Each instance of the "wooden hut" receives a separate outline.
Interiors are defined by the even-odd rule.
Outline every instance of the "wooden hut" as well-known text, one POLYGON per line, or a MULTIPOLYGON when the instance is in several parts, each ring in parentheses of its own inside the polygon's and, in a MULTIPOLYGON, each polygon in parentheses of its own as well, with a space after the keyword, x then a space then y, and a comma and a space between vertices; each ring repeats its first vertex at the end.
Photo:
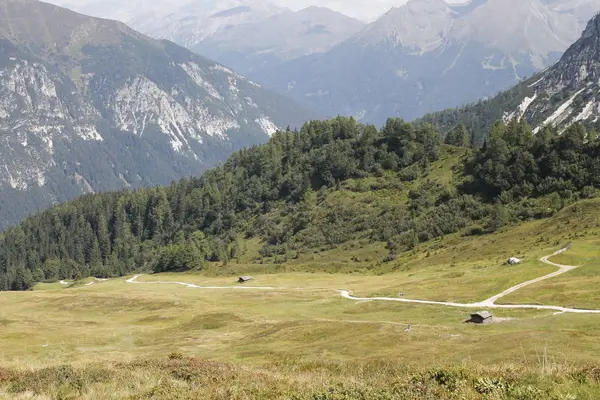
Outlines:
POLYGON ((242 276, 238 278, 238 283, 246 283, 252 280, 253 280, 253 278, 249 276, 242 276))
POLYGON ((478 324, 487 324, 491 323, 493 319, 493 315, 490 312, 486 311, 482 311, 472 314, 471 315, 471 319, 467 322, 478 324))

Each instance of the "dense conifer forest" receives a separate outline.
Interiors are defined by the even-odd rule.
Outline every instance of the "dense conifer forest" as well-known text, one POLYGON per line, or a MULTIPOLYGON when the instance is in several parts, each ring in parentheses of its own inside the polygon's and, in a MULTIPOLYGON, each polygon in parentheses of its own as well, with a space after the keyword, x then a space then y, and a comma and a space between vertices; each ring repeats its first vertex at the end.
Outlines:
POLYGON ((227 262, 240 256, 248 238, 259 238, 261 242, 260 256, 280 263, 308 252, 327 250, 353 240, 387 243, 391 260, 398 251, 414 248, 420 243, 445 235, 460 232, 465 235, 485 234, 521 220, 548 217, 577 198, 594 196, 600 184, 600 144, 595 134, 576 124, 561 134, 549 126, 535 136, 526 122, 496 123, 481 147, 473 147, 472 133, 463 125, 458 125, 443 137, 429 124, 390 119, 382 129, 357 123, 354 119, 340 117, 327 121, 311 121, 300 130, 277 132, 268 143, 237 152, 224 163, 199 177, 182 180, 167 187, 89 195, 44 211, 5 231, 0 237, 0 290, 26 290, 36 282, 81 278, 92 275, 99 277, 120 276, 137 270, 170 271, 200 270, 209 261, 227 262), (329 200, 342 190, 358 191, 385 190, 385 204, 374 207, 350 202, 334 203, 329 200), (453 174, 458 177, 443 186, 429 178, 441 171, 432 169, 450 155, 458 155, 460 162, 453 174), (409 184, 413 188, 404 196, 397 195, 409 184))

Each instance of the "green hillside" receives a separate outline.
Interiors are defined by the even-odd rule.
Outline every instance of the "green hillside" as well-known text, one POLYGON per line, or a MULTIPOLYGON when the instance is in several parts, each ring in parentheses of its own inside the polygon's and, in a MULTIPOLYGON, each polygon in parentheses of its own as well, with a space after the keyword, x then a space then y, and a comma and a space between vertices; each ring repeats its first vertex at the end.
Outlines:
MULTIPOLYGON (((400 253, 437 238, 456 233, 466 236, 483 235, 523 220, 546 218, 579 198, 595 196, 600 183, 599 143, 578 124, 560 136, 550 128, 534 136, 525 121, 494 125, 487 145, 477 150, 447 145, 431 125, 409 123, 391 118, 382 129, 359 124, 352 119, 338 118, 330 121, 308 123, 298 132, 278 132, 267 144, 235 153, 227 162, 197 178, 179 181, 168 187, 85 196, 75 201, 54 207, 23 222, 20 226, 6 231, 0 239, 0 290, 25 290, 36 282, 123 275, 133 271, 152 270, 156 272, 201 270, 213 262, 250 261, 259 265, 274 263, 284 269, 289 261, 341 247, 363 247, 378 243, 386 244, 386 253, 376 261, 384 265, 395 260, 400 253)), ((466 133, 459 129, 444 138, 447 143, 461 144, 466 133)))

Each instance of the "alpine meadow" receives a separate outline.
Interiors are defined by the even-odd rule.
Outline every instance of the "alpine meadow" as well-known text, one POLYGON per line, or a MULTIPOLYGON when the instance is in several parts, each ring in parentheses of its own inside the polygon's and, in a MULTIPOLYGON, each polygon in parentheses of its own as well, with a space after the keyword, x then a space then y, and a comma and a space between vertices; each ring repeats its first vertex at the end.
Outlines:
POLYGON ((34 0, 0 0, 0 15, 7 24, 0 31, 0 249, 0 399, 409 400, 600 400, 600 105, 599 100, 600 14, 585 22, 600 4, 593 0, 525 0, 521 2, 414 0, 399 5, 375 21, 360 21, 320 6, 296 11, 266 0, 247 0, 124 4, 107 0, 74 1, 63 6, 124 21, 157 38, 151 39, 119 22, 90 17, 34 0), (256 82, 192 52, 203 52, 259 78, 256 82), (367 114, 344 112, 338 117, 318 119, 335 107, 368 107, 367 114), (470 94, 471 104, 424 114, 423 110, 451 105, 450 93, 462 99, 470 94), (267 80, 290 76, 287 86, 298 104, 267 80), (374 82, 378 67, 394 65, 395 72, 374 82), (348 97, 341 101, 334 88, 342 82, 348 97), (390 115, 380 126, 369 122, 385 112, 390 115), (161 39, 170 37, 191 50, 161 39), (317 81, 309 74, 324 69, 317 81))

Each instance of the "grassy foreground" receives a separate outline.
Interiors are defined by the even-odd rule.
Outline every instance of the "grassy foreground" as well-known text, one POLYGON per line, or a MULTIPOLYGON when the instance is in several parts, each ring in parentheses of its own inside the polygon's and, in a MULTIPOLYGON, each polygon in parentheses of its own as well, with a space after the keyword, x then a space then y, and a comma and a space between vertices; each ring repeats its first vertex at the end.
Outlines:
POLYGON ((503 365, 492 369, 469 365, 445 368, 417 369, 390 362, 368 362, 358 363, 317 361, 310 363, 298 363, 289 359, 268 367, 244 367, 192 358, 174 352, 168 358, 111 364, 90 364, 76 367, 63 365, 32 371, 20 371, 0 369, 0 398, 13 399, 75 399, 215 399, 224 400, 269 399, 312 400, 373 399, 377 400, 458 399, 529 399, 533 400, 598 399, 600 369, 591 367, 564 369, 547 369, 542 371, 518 366, 503 365))
POLYGON ((494 310, 498 322, 487 326, 474 326, 463 323, 470 311, 445 307, 376 302, 355 302, 342 299, 334 289, 347 289, 360 296, 396 295, 429 300, 480 301, 520 282, 552 272, 554 268, 536 261, 571 241, 573 248, 553 261, 583 266, 568 274, 518 291, 501 301, 505 303, 534 303, 599 308, 598 221, 600 202, 592 199, 568 208, 551 219, 523 224, 492 235, 476 237, 451 236, 426 244, 387 263, 380 262, 387 253, 383 244, 345 247, 300 258, 285 265, 252 264, 251 258, 238 264, 214 265, 203 273, 145 275, 140 281, 179 281, 214 286, 234 286, 236 274, 253 274, 256 279, 251 285, 276 287, 271 290, 202 290, 162 284, 136 285, 117 279, 106 281, 87 280, 70 285, 41 284, 32 292, 0 293, 0 398, 13 399, 81 398, 90 399, 328 399, 599 399, 600 317, 529 310, 494 310), (516 266, 503 265, 509 256, 523 257, 524 263, 516 266), (413 331, 404 332, 409 322, 413 331))

